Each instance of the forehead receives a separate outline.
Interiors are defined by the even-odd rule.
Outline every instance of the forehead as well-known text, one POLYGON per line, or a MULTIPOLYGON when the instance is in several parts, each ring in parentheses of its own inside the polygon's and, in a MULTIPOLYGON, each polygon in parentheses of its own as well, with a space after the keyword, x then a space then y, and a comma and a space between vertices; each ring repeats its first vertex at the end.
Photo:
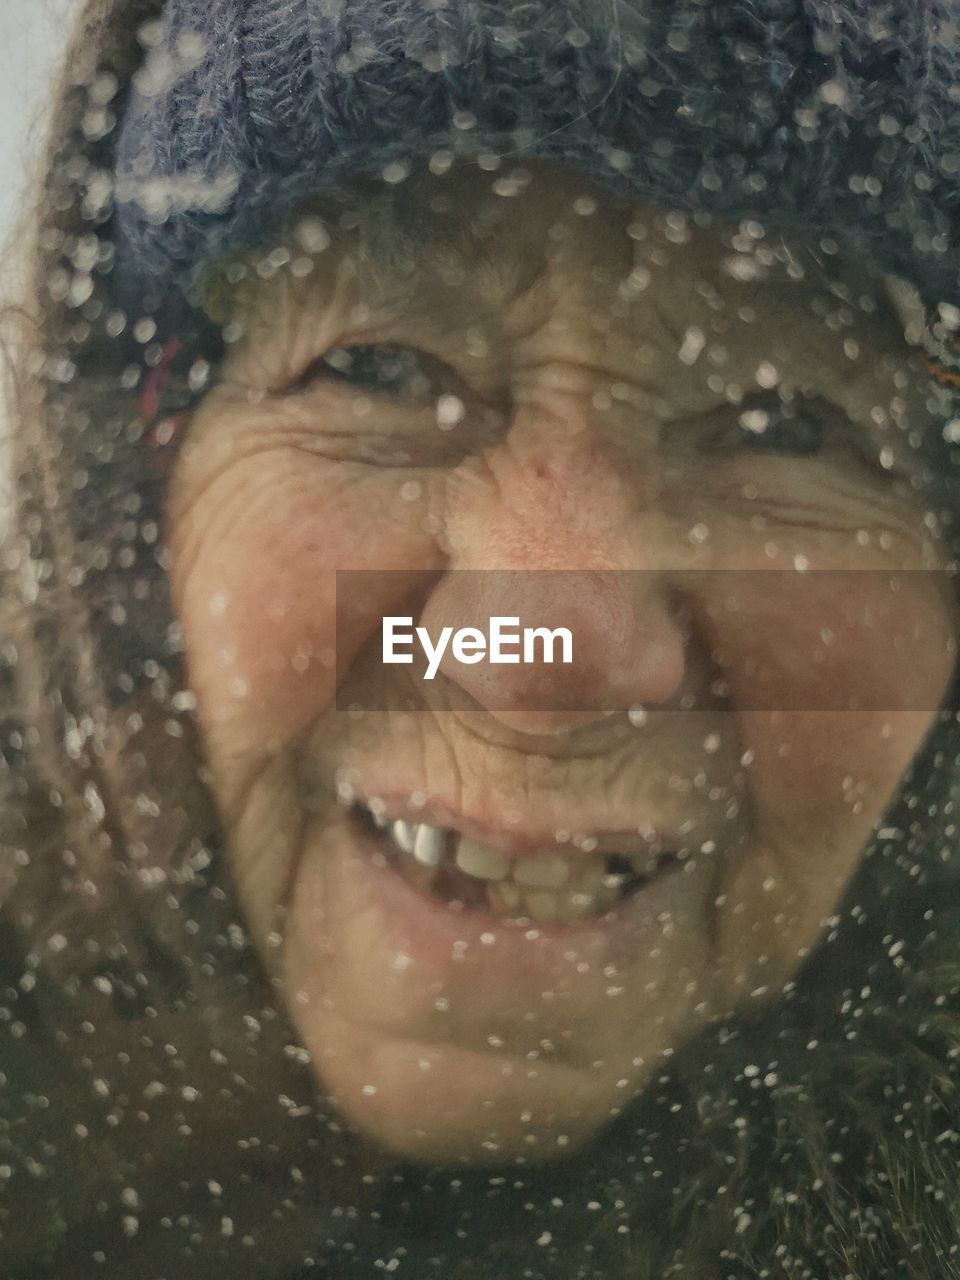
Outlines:
POLYGON ((845 379, 860 379, 866 362, 850 360, 852 348, 904 358, 903 332, 875 271, 836 258, 831 242, 801 243, 754 219, 728 225, 710 217, 654 208, 597 188, 578 173, 545 163, 487 171, 466 163, 438 176, 422 170, 397 185, 367 179, 333 194, 301 204, 272 245, 245 258, 247 276, 225 310, 259 313, 273 324, 279 312, 295 324, 297 315, 314 312, 348 294, 379 315, 402 315, 425 329, 486 328, 523 334, 544 317, 626 333, 629 340, 655 332, 656 344, 678 350, 688 332, 694 346, 702 337, 723 343, 735 362, 750 360, 754 347, 766 345, 770 359, 800 352, 805 363, 823 363, 845 379))
POLYGON ((729 224, 705 214, 660 209, 602 189, 575 171, 540 162, 491 173, 466 163, 440 175, 420 171, 401 183, 361 181, 330 196, 303 203, 285 229, 287 240, 298 241, 304 222, 320 220, 338 252, 356 257, 358 266, 399 277, 427 266, 433 276, 444 268, 452 279, 458 266, 474 274, 488 272, 506 284, 534 275, 546 259, 572 270, 586 267, 600 284, 606 275, 620 282, 623 265, 667 269, 676 277, 696 277, 734 299, 758 292, 758 287, 798 286, 793 293, 818 289, 848 300, 857 292, 876 290, 879 281, 872 271, 835 258, 828 236, 819 244, 798 242, 753 218, 729 224))

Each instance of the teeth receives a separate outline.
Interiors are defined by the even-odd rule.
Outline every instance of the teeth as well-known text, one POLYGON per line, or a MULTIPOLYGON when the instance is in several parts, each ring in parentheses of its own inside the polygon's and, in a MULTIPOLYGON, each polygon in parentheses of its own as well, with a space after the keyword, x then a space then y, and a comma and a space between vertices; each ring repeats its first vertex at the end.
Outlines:
POLYGON ((526 910, 532 919, 542 922, 553 921, 559 918, 559 906, 560 898, 558 894, 542 890, 539 890, 525 894, 526 910))
POLYGON ((488 885, 488 899, 491 910, 494 914, 506 916, 524 914, 519 910, 521 901, 521 890, 509 880, 502 880, 488 885))
MULTIPOLYGON (((606 912, 616 905, 629 882, 637 875, 648 877, 672 856, 663 852, 653 858, 649 849, 635 855, 582 853, 569 858, 553 850, 514 859, 483 843, 461 836, 456 842, 455 865, 462 873, 485 885, 491 914, 508 917, 528 917, 536 922, 575 921, 606 912)), ((412 882, 424 889, 431 889, 441 871, 450 832, 428 824, 386 819, 380 814, 372 813, 373 820, 380 829, 387 828, 394 844, 406 856, 398 863, 412 882)))
POLYGON ((394 841, 402 851, 409 854, 413 854, 415 843, 415 830, 414 825, 403 820, 397 820, 392 824, 391 834, 394 841))
POLYGON ((461 871, 478 879, 495 882, 505 880, 511 873, 511 860, 497 850, 476 841, 461 836, 458 844, 456 856, 456 865, 461 871))
POLYGON ((573 876, 567 886, 567 890, 574 896, 581 895, 592 897, 601 886, 604 876, 604 864, 602 860, 593 858, 583 860, 574 870, 573 876))
POLYGON ((570 870, 569 860, 560 854, 544 853, 517 860, 513 870, 513 880, 520 885, 545 889, 559 889, 566 883, 570 870))
POLYGON ((419 824, 416 830, 413 846, 413 856, 422 865, 433 868, 438 867, 443 857, 446 841, 445 832, 441 829, 424 824, 419 824))

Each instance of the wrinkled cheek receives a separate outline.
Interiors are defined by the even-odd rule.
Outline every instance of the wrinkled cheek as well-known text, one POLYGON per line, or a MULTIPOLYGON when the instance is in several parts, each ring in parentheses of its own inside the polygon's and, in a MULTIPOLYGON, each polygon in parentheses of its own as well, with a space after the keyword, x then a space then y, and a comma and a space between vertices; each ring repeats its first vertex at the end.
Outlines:
POLYGON ((333 661, 334 576, 319 569, 302 545, 284 545, 279 539, 270 549, 251 539, 251 545, 231 548, 229 554, 214 558, 198 575, 184 599, 182 616, 191 676, 208 728, 228 737, 231 748, 238 751, 290 741, 330 700, 334 692, 333 661))
POLYGON ((338 638, 341 670, 345 656, 361 645, 382 617, 381 602, 373 597, 346 615, 350 635, 338 634, 337 568, 382 569, 388 547, 390 559, 401 562, 418 553, 417 532, 398 529, 396 520, 363 489, 333 485, 309 490, 280 488, 234 499, 229 518, 211 519, 209 527, 171 537, 175 607, 184 630, 190 679, 208 735, 232 756, 278 748, 290 742, 333 703, 336 691, 338 638), (184 570, 178 573, 178 547, 183 555, 184 570))
POLYGON ((742 739, 749 756, 748 772, 758 834, 771 845, 803 848, 808 856, 832 850, 857 855, 908 766, 933 717, 921 712, 792 711, 748 713, 740 718, 742 739))
POLYGON ((917 573, 896 576, 897 590, 889 591, 890 576, 877 572, 827 574, 792 589, 740 601, 734 617, 754 620, 749 627, 733 621, 717 628, 720 648, 733 657, 725 671, 741 727, 760 824, 779 828, 778 843, 819 833, 820 838, 843 833, 844 845, 858 851, 926 734, 943 699, 955 662, 956 608, 937 575, 917 573))
POLYGON ((958 608, 946 588, 944 576, 933 571, 825 570, 804 574, 776 571, 713 574, 696 606, 701 625, 709 633, 712 651, 737 706, 745 709, 822 711, 843 710, 936 710, 955 658, 958 608))
POLYGON ((727 1002, 755 988, 773 989, 793 975, 803 956, 816 944, 827 918, 836 910, 858 866, 876 823, 882 818, 933 717, 925 712, 753 712, 739 718, 741 737, 749 762, 747 769, 753 837, 745 858, 734 860, 724 871, 719 902, 716 987, 727 1002))
POLYGON ((739 658, 726 667, 750 803, 752 839, 747 856, 730 863, 719 895, 717 988, 728 1002, 753 989, 774 988, 789 978, 820 936, 825 919, 836 909, 857 867, 875 824, 881 819, 933 721, 947 687, 953 664, 953 612, 934 591, 906 591, 893 609, 883 595, 858 590, 852 574, 845 595, 808 596, 805 609, 794 600, 769 598, 741 615, 758 624, 722 628, 724 645, 739 658))

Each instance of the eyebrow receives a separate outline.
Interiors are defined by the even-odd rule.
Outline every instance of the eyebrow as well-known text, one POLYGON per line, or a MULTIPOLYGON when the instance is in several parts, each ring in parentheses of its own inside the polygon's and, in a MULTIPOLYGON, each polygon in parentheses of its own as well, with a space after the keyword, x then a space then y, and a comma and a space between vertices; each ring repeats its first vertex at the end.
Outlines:
POLYGON ((503 251, 497 237, 480 235, 472 219, 437 215, 434 211, 419 211, 415 230, 410 201, 398 198, 382 203, 373 202, 359 210, 358 225, 345 231, 333 221, 330 234, 336 248, 341 249, 355 268, 362 291, 376 297, 378 304, 386 308, 417 311, 427 309, 423 294, 424 266, 451 267, 475 278, 488 280, 507 301, 523 288, 530 268, 518 256, 503 251))
POLYGON ((362 294, 376 298, 379 305, 405 309, 416 304, 421 291, 421 280, 415 266, 427 256, 422 242, 418 244, 405 222, 396 216, 392 206, 387 210, 374 208, 365 212, 360 225, 346 233, 337 227, 332 238, 356 273, 362 294))

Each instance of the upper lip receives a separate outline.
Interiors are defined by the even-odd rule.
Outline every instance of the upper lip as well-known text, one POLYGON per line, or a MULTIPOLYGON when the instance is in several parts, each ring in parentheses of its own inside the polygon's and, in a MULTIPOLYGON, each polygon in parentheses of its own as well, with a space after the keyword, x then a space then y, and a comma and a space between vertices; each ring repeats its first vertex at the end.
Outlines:
POLYGON ((467 837, 490 846, 511 857, 523 857, 554 850, 567 856, 588 856, 592 853, 619 853, 630 854, 676 850, 685 842, 677 833, 666 831, 656 824, 651 824, 653 835, 641 834, 639 821, 635 826, 615 829, 589 825, 580 817, 567 823, 558 819, 549 824, 529 818, 508 828, 494 826, 478 818, 459 812, 451 805, 430 798, 420 807, 413 806, 408 798, 372 791, 369 797, 356 793, 352 802, 371 810, 371 800, 381 802, 376 806, 387 823, 399 820, 454 830, 467 837), (572 837, 590 837, 586 849, 574 843, 572 837), (557 830, 567 830, 572 838, 565 842, 557 838, 557 830))

